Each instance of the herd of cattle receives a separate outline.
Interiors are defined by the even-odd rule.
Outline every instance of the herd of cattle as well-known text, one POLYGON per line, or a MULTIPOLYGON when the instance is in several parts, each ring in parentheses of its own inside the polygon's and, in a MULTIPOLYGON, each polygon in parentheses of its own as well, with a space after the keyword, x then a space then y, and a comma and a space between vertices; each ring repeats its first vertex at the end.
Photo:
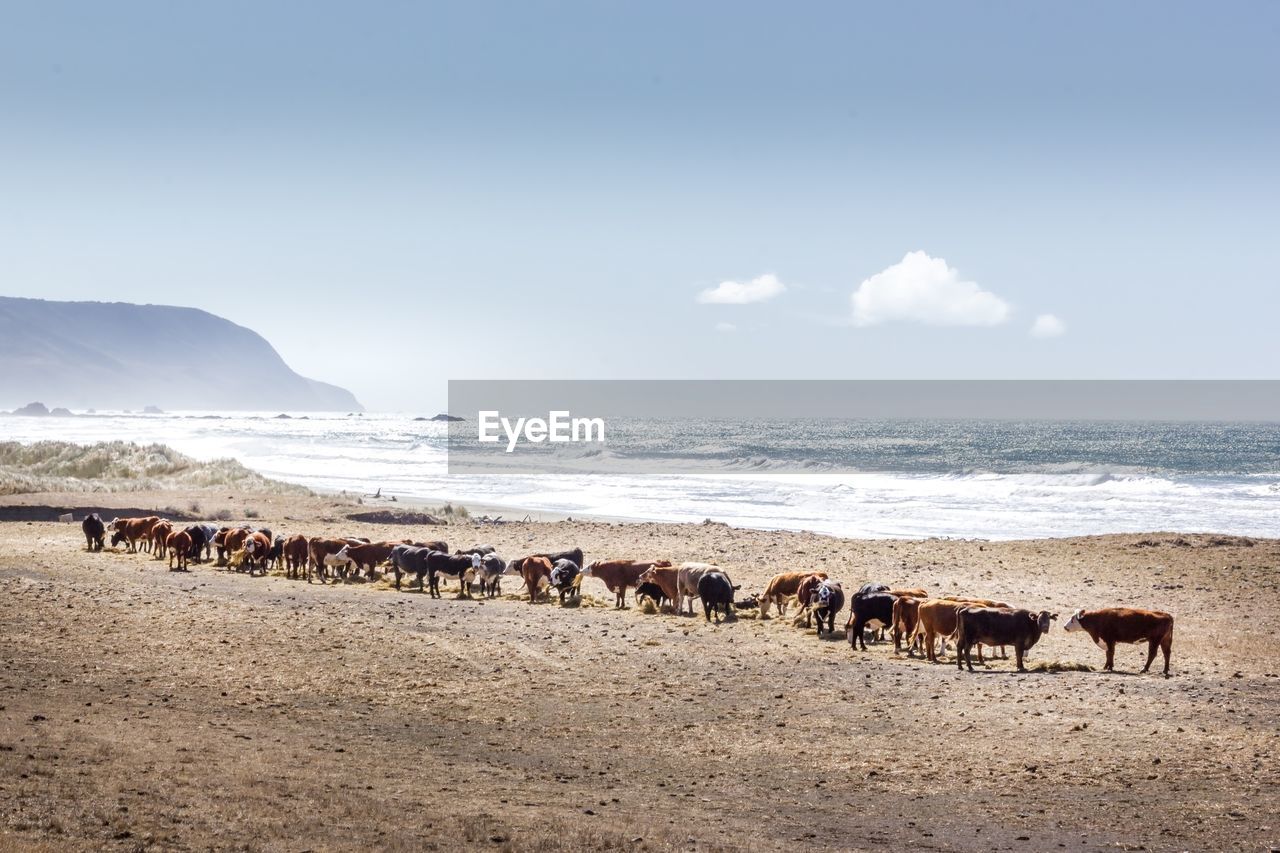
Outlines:
MULTIPOLYGON (((613 594, 615 607, 625 607, 627 591, 633 588, 637 601, 648 597, 658 607, 668 603, 678 614, 693 613, 693 599, 700 599, 706 621, 731 618, 735 608, 755 608, 764 619, 773 608, 783 617, 793 601, 807 629, 816 621, 818 636, 835 633, 835 618, 847 605, 843 585, 822 572, 794 571, 774 575, 762 593, 734 602, 737 589, 723 568, 709 563, 686 562, 676 565, 666 560, 607 560, 585 563, 581 549, 535 554, 504 561, 491 545, 450 552, 444 541, 419 542, 274 535, 270 529, 195 523, 181 530, 158 516, 113 519, 108 525, 95 513, 86 517, 82 525, 89 551, 101 551, 109 531, 112 547, 125 543, 129 552, 148 551, 175 570, 187 570, 190 562, 210 561, 216 551, 218 565, 253 574, 281 566, 289 579, 343 579, 363 572, 368 579, 389 568, 399 591, 403 577, 413 575, 420 590, 438 599, 441 576, 457 578, 462 596, 471 596, 476 583, 481 595, 491 598, 501 594, 501 579, 509 574, 521 577, 531 605, 550 591, 558 594, 561 604, 579 597, 583 579, 596 578, 613 594)), ((931 597, 925 589, 893 589, 883 584, 865 583, 848 598, 849 614, 843 629, 855 651, 890 632, 895 650, 936 662, 953 642, 957 667, 973 670, 973 650, 976 645, 979 664, 985 663, 983 648, 1014 648, 1017 670, 1024 671, 1024 657, 1059 616, 1054 613, 1016 608, 1005 602, 957 595, 931 597)), ((1165 676, 1169 673, 1174 618, 1166 612, 1126 608, 1076 610, 1064 626, 1066 631, 1084 631, 1106 654, 1105 670, 1113 670, 1115 644, 1148 642, 1147 673, 1159 650, 1163 653, 1165 676)))

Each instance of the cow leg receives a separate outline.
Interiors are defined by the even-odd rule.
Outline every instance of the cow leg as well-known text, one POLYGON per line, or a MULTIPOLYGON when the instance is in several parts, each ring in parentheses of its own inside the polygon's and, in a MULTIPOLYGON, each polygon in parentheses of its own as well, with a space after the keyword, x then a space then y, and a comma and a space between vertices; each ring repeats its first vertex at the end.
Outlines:
POLYGON ((1114 659, 1115 645, 1114 641, 1107 641, 1106 646, 1106 652, 1105 671, 1113 671, 1114 663, 1114 659))
POLYGON ((1169 672, 1172 638, 1171 633, 1161 640, 1160 645, 1163 654, 1164 664, 1163 674, 1168 678, 1169 672))
POLYGON ((1019 672, 1025 672, 1024 662, 1024 648, 1022 642, 1017 642, 1015 645, 1016 667, 1019 672))
POLYGON ((985 660, 983 654, 983 646, 981 643, 977 643, 978 657, 978 661, 980 665, 985 665, 985 660))
POLYGON ((1148 641, 1149 647, 1148 652, 1148 656, 1146 664, 1142 669, 1142 673, 1148 672, 1151 664, 1156 656, 1159 643, 1158 639, 1153 638, 1148 641))

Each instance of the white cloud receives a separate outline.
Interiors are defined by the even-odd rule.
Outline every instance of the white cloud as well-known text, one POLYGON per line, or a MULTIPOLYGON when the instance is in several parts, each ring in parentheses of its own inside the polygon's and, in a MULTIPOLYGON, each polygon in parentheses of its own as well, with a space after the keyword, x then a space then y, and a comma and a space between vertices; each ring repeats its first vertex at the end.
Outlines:
POLYGON ((774 274, 764 274, 748 282, 723 281, 717 287, 704 290, 697 295, 697 302, 704 304, 745 304, 766 301, 786 291, 786 286, 774 274))
POLYGON ((1066 327, 1062 320, 1052 314, 1041 314, 1036 317, 1028 333, 1035 338, 1048 338, 1062 336, 1066 331, 1066 327))
POLYGON ((737 326, 731 323, 722 321, 715 324, 715 330, 719 332, 732 332, 737 330, 737 326))
POLYGON ((975 282, 961 280, 957 271, 940 258, 932 258, 922 250, 906 254, 902 261, 864 280, 852 295, 853 321, 855 326, 866 326, 895 321, 913 322, 941 326, 990 326, 1006 322, 1011 312, 1009 304, 991 292, 982 290, 975 282))

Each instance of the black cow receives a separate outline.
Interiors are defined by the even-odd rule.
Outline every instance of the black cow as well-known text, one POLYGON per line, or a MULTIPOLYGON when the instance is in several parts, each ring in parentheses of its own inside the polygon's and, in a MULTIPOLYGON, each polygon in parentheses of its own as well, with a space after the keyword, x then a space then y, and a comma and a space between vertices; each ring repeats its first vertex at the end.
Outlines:
POLYGON ((560 559, 555 562, 549 580, 549 587, 559 592, 560 604, 564 604, 567 596, 572 599, 580 596, 580 587, 575 581, 580 573, 579 565, 568 559, 560 559))
POLYGON ((720 612, 722 609, 726 620, 730 618, 733 612, 733 594, 738 588, 732 584, 729 578, 725 573, 717 571, 708 571, 703 574, 698 582, 698 594, 703 604, 706 621, 711 622, 713 611, 716 615, 715 624, 720 624, 720 612))
POLYGON ((966 607, 957 613, 956 661, 958 669, 963 670, 966 662, 970 672, 974 671, 972 663, 972 646, 978 643, 993 646, 1011 645, 1015 646, 1016 666, 1019 671, 1024 671, 1024 654, 1049 630, 1051 621, 1056 620, 1058 615, 1047 611, 1033 612, 1028 610, 979 607, 966 607))
POLYGON ((420 590, 423 590, 423 579, 428 574, 427 557, 433 551, 426 547, 406 545, 396 545, 387 559, 391 563, 395 577, 395 588, 400 591, 402 575, 416 575, 420 590))
MULTIPOLYGON (((443 574, 459 578, 461 594, 471 597, 468 588, 469 574, 482 565, 481 558, 477 555, 451 555, 445 552, 429 551, 425 562, 429 579, 428 584, 431 597, 439 599, 439 575, 443 574)), ((421 577, 419 579, 421 588, 421 577)))
POLYGON ((863 631, 868 626, 885 628, 893 624, 893 607, 897 597, 882 591, 864 594, 860 593, 852 596, 850 620, 846 625, 850 642, 855 650, 861 642, 861 648, 865 651, 867 647, 863 631))
POLYGON ((97 513, 91 513, 82 520, 82 529, 86 539, 88 550, 92 552, 100 551, 104 548, 105 524, 97 513))
POLYGON ((283 549, 286 538, 284 535, 278 535, 273 538, 273 543, 265 558, 266 567, 273 569, 277 567, 283 558, 283 549))
POLYGON ((185 528, 184 532, 190 537, 191 542, 191 546, 186 556, 188 560, 192 560, 196 562, 200 562, 201 553, 205 552, 207 557, 207 550, 210 546, 207 532, 204 525, 193 525, 185 528))
POLYGON ((823 633, 823 626, 825 621, 828 633, 834 633, 834 621, 839 611, 843 609, 845 602, 845 596, 841 585, 837 582, 829 579, 823 581, 815 592, 810 603, 817 621, 817 636, 821 637, 823 633))
POLYGON ((563 559, 571 561, 579 567, 585 565, 583 561, 583 552, 579 547, 571 550, 553 553, 534 553, 508 561, 507 570, 509 574, 519 574, 524 560, 530 557, 544 557, 554 566, 558 561, 563 559))
POLYGON ((889 591, 890 587, 882 583, 873 582, 863 583, 854 594, 855 598, 860 597, 864 597, 871 594, 889 591))
POLYGON ((644 596, 650 597, 656 605, 660 606, 665 601, 670 602, 661 588, 658 584, 651 582, 647 582, 639 585, 635 592, 635 597, 637 601, 644 596))

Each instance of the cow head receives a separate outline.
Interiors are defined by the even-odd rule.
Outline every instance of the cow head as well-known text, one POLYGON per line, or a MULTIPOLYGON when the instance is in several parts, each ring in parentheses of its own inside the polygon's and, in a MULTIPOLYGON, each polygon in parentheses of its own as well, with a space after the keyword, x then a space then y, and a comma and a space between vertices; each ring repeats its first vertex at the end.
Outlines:
POLYGON ((656 562, 653 566, 647 569, 639 576, 638 581, 640 583, 651 583, 656 582, 657 574, 656 569, 660 567, 656 562))
POLYGON ((1080 619, 1084 611, 1082 608, 1074 611, 1068 621, 1064 626, 1064 631, 1071 632, 1083 630, 1083 626, 1080 619))
POLYGON ((593 570, 596 564, 594 561, 584 566, 581 573, 583 577, 592 576, 593 570))
POLYGON ((111 540, 111 546, 114 547, 118 546, 120 542, 125 539, 124 533, 118 530, 113 533, 111 540))
POLYGON ((1038 626, 1042 634, 1049 632, 1051 621, 1057 621, 1058 614, 1047 611, 1040 611, 1036 618, 1038 626))

